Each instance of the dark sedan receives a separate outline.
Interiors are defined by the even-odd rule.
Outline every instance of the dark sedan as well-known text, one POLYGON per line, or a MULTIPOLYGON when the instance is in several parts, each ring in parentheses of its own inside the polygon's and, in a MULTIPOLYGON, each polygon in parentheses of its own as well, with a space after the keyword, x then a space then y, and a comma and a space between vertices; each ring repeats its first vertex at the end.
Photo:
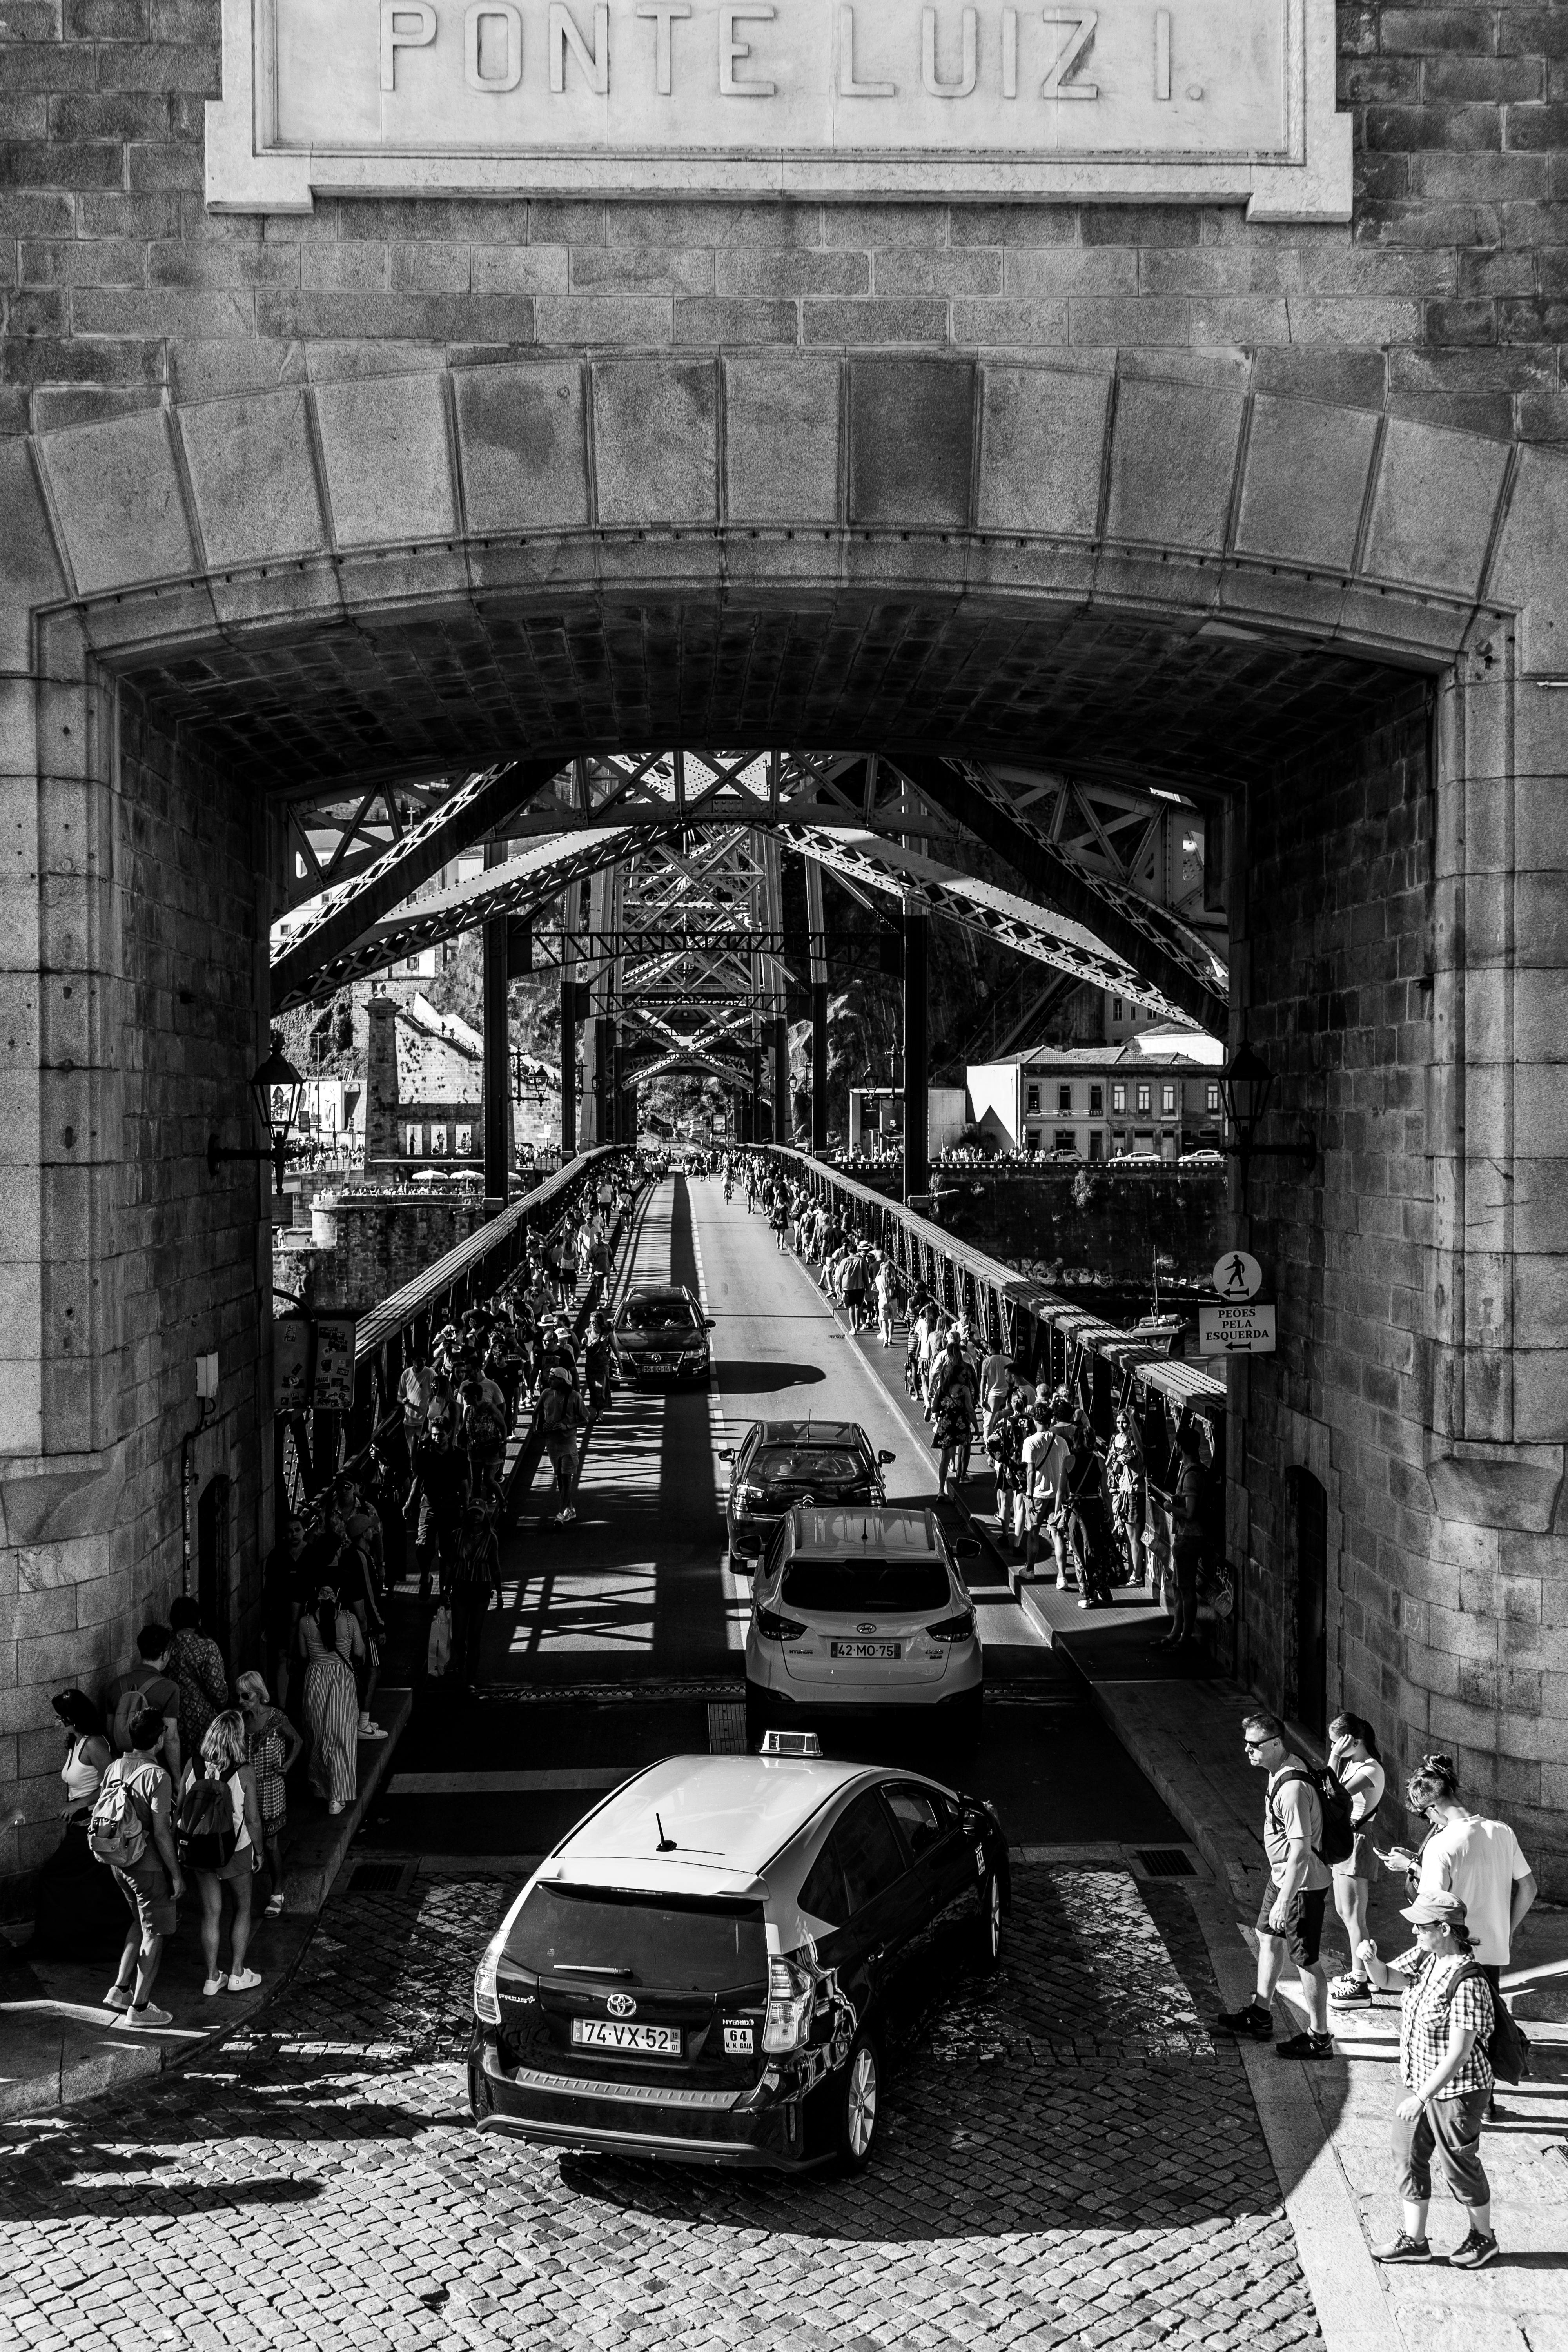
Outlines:
POLYGON ((875 1452, 863 1428, 851 1422, 773 1421, 753 1423, 740 1445, 720 1456, 731 1465, 725 1516, 731 1568, 750 1573, 773 1528, 797 1506, 845 1504, 882 1505, 887 1501, 881 1469, 896 1458, 890 1451, 875 1452))
POLYGON ((681 1286, 637 1287, 628 1295, 615 1317, 614 1339, 617 1371, 633 1385, 645 1381, 691 1381, 705 1385, 709 1375, 711 1319, 704 1318, 697 1300, 681 1286))

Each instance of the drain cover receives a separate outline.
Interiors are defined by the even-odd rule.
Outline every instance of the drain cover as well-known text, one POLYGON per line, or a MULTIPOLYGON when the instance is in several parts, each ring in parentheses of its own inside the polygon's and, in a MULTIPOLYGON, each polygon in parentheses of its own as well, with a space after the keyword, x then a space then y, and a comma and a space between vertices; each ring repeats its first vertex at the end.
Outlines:
POLYGON ((1187 1853, 1182 1848, 1142 1848, 1133 1850, 1133 1857, 1142 1871, 1152 1877, 1173 1878, 1196 1875, 1192 1862, 1187 1853))
POLYGON ((382 1891, 394 1892, 398 1890, 403 1877, 405 1865, 400 1863, 362 1863, 355 1867, 349 1891, 353 1894, 364 1894, 382 1891))

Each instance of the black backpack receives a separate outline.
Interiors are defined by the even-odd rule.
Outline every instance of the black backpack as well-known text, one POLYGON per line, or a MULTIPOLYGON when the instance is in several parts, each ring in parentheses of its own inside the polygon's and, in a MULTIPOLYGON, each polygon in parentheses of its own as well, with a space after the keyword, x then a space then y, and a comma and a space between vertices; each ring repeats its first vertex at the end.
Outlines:
POLYGON ((237 1846, 229 1782, 207 1776, 199 1757, 194 1763, 194 1777, 181 1795, 176 1811, 174 1827, 178 1854, 183 1865, 196 1871, 218 1871, 228 1864, 237 1846))
MULTIPOLYGON (((1512 2085, 1532 2074, 1530 2042, 1502 2001, 1500 1993, 1493 1993, 1494 2023, 1486 2049, 1495 2077, 1512 2085)), ((1454 1973, 1442 2000, 1445 2022, 1454 1996, 1460 1984, 1470 1979, 1488 1981, 1480 1966, 1471 1961, 1454 1973)))
MULTIPOLYGON (((1355 1836, 1351 1796, 1331 1767, 1304 1765, 1281 1774, 1274 1789, 1293 1781, 1305 1781, 1314 1790, 1319 1799, 1322 1827, 1318 1859, 1330 1867, 1348 1860, 1353 1850, 1355 1836)), ((1273 1807, 1273 1790, 1269 1791, 1269 1809, 1278 1831, 1281 1826, 1273 1807)))

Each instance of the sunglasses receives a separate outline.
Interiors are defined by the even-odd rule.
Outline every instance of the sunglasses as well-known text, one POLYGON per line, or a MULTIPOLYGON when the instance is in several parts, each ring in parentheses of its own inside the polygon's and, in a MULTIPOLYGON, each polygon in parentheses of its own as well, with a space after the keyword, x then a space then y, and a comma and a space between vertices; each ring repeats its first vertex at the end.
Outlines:
POLYGON ((1244 1738, 1244 1748, 1249 1750, 1259 1750, 1265 1746, 1271 1744, 1269 1737, 1262 1739, 1244 1738))

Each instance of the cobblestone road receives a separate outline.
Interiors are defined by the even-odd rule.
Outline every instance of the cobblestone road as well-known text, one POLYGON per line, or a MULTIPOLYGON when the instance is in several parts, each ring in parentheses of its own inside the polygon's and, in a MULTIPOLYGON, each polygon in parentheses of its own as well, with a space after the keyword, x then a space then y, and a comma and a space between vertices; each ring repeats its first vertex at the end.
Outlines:
POLYGON ((861 2180, 778 2180, 554 2157, 475 2135, 465 2119, 461 2070, 471 1964, 505 1904, 500 1882, 420 1879, 407 1895, 346 1894, 332 1903, 298 1975, 254 2030, 142 2099, 4 2135, 0 2178, 0 2352, 68 2345, 221 2347, 375 2345, 416 2347, 757 2347, 757 2352, 1028 2345, 1296 2347, 1321 2342, 1242 2071, 1200 2024, 1214 1997, 1203 1945, 1183 1893, 1112 1871, 1021 1869, 1004 1974, 962 1987, 927 2020, 893 2076, 880 2155, 861 2180))

